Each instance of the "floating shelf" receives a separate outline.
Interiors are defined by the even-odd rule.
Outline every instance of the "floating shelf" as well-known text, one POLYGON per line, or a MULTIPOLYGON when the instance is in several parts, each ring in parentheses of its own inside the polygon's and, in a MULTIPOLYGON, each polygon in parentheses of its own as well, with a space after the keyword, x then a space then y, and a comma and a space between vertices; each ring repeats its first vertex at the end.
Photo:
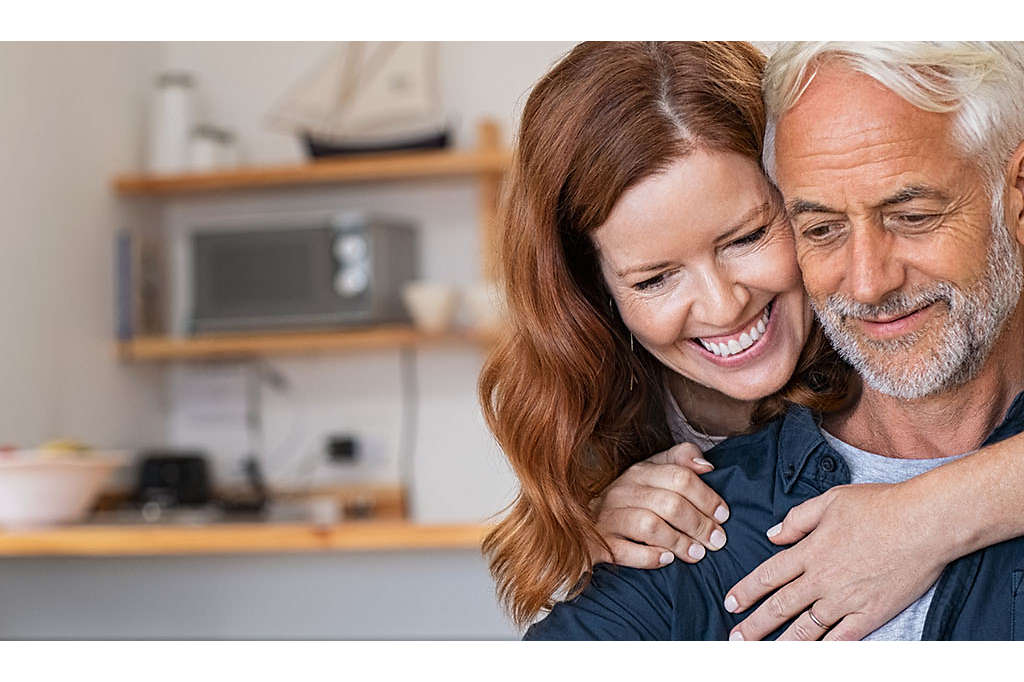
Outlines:
POLYGON ((485 175, 500 175, 507 169, 511 159, 511 152, 501 149, 481 149, 462 151, 434 151, 375 154, 337 160, 321 160, 303 164, 240 168, 227 171, 170 175, 123 175, 114 179, 114 190, 122 196, 147 196, 156 197, 235 190, 352 182, 369 182, 421 178, 485 175))
POLYGON ((470 331, 453 332, 442 334, 428 334, 406 325, 394 325, 341 331, 283 332, 252 334, 212 334, 181 338, 163 337, 141 337, 118 343, 118 353, 123 360, 140 361, 196 360, 217 358, 328 352, 470 344, 485 346, 494 342, 496 335, 470 331))
POLYGON ((383 551, 441 549, 478 549, 489 526, 474 524, 424 525, 407 522, 351 521, 324 527, 298 523, 223 523, 200 526, 152 525, 80 525, 31 530, 0 532, 0 557, 27 556, 122 556, 308 552, 325 551, 383 551))

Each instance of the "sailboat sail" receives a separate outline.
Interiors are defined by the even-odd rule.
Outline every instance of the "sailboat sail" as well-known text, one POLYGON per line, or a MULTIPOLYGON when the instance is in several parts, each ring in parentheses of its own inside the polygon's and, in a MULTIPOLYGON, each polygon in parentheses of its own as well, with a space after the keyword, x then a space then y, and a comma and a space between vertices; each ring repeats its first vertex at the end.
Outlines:
POLYGON ((370 143, 436 133, 445 128, 446 122, 439 101, 437 74, 437 44, 422 42, 344 43, 308 77, 291 91, 270 116, 276 126, 300 132, 326 142, 345 143, 370 143))

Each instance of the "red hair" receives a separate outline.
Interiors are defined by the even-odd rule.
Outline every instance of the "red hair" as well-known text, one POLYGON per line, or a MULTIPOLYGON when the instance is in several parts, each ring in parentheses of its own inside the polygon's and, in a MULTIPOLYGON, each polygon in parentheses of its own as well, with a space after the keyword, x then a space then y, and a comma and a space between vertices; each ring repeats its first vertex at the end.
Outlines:
POLYGON ((485 417, 519 478, 520 490, 507 515, 486 538, 483 547, 498 585, 498 596, 518 624, 528 623, 560 593, 572 596, 584 587, 590 567, 588 546, 602 543, 588 504, 628 466, 672 445, 664 417, 662 366, 640 346, 630 349, 629 333, 610 304, 590 236, 607 218, 623 192, 697 148, 734 152, 759 162, 765 117, 759 84, 765 58, 748 43, 583 43, 575 48, 536 84, 525 105, 500 221, 499 260, 510 320, 510 331, 486 361, 478 387, 485 417))

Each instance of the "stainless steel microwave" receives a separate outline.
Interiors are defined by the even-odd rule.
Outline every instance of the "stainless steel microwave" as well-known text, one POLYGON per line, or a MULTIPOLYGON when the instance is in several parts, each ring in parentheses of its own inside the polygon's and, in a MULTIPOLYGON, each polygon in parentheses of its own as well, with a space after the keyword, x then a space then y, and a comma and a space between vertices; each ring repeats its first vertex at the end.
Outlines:
POLYGON ((194 230, 190 236, 192 312, 190 328, 196 332, 321 328, 408 320, 400 295, 405 284, 419 276, 417 233, 410 222, 359 213, 338 213, 317 222, 265 224, 249 229, 220 230, 215 228, 194 230))

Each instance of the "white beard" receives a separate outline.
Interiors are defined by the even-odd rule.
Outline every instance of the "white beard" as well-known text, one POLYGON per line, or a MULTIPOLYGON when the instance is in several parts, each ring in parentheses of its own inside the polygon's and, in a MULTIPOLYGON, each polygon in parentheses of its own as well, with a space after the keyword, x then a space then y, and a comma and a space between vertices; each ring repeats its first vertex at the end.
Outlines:
POLYGON ((986 259, 986 270, 976 283, 965 289, 943 281, 907 292, 896 292, 879 305, 860 304, 836 293, 822 303, 811 301, 825 332, 836 350, 854 369, 870 388, 890 396, 906 400, 914 400, 959 386, 973 378, 985 363, 1004 325, 1019 303, 1024 281, 1020 259, 1020 248, 1006 228, 1000 192, 996 192, 997 199, 993 203, 992 236, 986 259), (890 318, 908 314, 929 304, 943 302, 948 306, 946 326, 941 330, 941 338, 929 354, 923 354, 915 363, 909 355, 925 333, 912 333, 895 340, 879 341, 864 338, 847 326, 847 318, 890 318))

